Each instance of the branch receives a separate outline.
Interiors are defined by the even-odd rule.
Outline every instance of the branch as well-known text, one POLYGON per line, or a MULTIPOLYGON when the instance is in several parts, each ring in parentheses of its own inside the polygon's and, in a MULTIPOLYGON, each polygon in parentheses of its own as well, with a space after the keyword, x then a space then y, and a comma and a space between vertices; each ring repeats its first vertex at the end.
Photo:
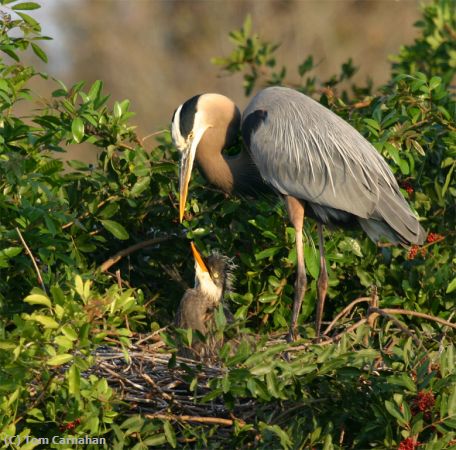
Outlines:
POLYGON ((401 311, 393 309, 384 310, 379 308, 373 307, 368 308, 368 318, 372 315, 381 315, 387 318, 393 322, 401 329, 401 331, 411 337, 416 345, 419 346, 421 345, 421 341, 406 327, 398 320, 390 314, 397 314, 397 311, 401 311), (393 313, 386 312, 388 311, 393 313))
MULTIPOLYGON (((159 413, 155 414, 145 414, 144 417, 151 419, 171 420, 176 421, 193 422, 209 424, 215 424, 223 426, 233 426, 236 420, 228 419, 213 417, 208 417, 194 416, 184 415, 162 414, 159 413)), ((241 419, 237 419, 241 427, 245 425, 245 422, 241 419)))
POLYGON ((15 227, 16 231, 27 253, 31 259, 37 274, 38 280, 41 285, 42 289, 47 296, 47 293, 45 285, 38 266, 36 262, 35 258, 32 253, 21 233, 18 227, 15 227))
POLYGON ((326 335, 334 326, 339 320, 341 318, 348 314, 355 305, 362 302, 371 302, 371 297, 362 297, 353 301, 342 310, 333 320, 328 326, 323 333, 323 335, 326 335))
MULTIPOLYGON (((84 213, 76 219, 67 223, 62 226, 62 230, 70 227, 74 224, 76 220, 81 220, 87 217, 91 214, 89 211, 87 211, 84 213)), ((114 195, 109 197, 102 201, 97 205, 96 210, 98 210, 102 207, 107 203, 113 200, 117 200, 121 198, 120 197, 116 195, 114 195)))
POLYGON ((99 271, 103 273, 107 271, 108 269, 119 261, 124 257, 141 249, 158 244, 159 243, 169 240, 176 236, 167 235, 169 236, 164 236, 147 240, 142 242, 140 242, 120 251, 111 257, 107 260, 99 267, 99 271))
POLYGON ((402 309, 398 309, 386 308, 382 309, 374 308, 370 308, 373 312, 377 312, 382 311, 386 313, 386 314, 407 315, 423 318, 429 320, 434 321, 443 325, 456 329, 456 324, 434 316, 414 311, 402 309))

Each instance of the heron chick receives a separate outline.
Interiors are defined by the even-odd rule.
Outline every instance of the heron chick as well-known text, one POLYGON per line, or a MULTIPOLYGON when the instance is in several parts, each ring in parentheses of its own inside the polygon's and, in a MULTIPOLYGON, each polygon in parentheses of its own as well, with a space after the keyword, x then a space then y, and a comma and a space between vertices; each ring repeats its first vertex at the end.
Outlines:
POLYGON ((195 287, 187 290, 181 300, 175 319, 175 326, 179 328, 196 330, 205 338, 203 340, 194 335, 190 348, 180 348, 179 355, 190 358, 205 359, 214 357, 223 343, 223 335, 218 334, 215 319, 215 311, 222 303, 225 294, 231 289, 232 279, 232 272, 234 265, 230 258, 215 252, 206 258, 202 257, 192 241, 191 246, 195 262, 195 287))

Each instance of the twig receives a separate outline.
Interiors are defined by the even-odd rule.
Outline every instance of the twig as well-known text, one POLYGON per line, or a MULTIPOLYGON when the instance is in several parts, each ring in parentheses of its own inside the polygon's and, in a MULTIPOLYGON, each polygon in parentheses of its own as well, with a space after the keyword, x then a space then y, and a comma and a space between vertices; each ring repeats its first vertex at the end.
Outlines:
POLYGON ((333 337, 329 337, 325 340, 317 343, 313 342, 314 343, 305 343, 305 344, 292 347, 286 349, 286 352, 294 352, 298 351, 305 350, 312 345, 317 345, 322 346, 334 343, 341 339, 343 335, 351 333, 362 325, 367 323, 367 319, 363 318, 342 332, 338 334, 333 337))
POLYGON ((116 269, 115 275, 116 273, 116 278, 117 280, 119 289, 122 289, 122 281, 120 269, 118 269, 117 271, 116 269))
MULTIPOLYGON (((366 334, 364 338, 364 342, 365 346, 368 346, 369 342, 369 338, 373 331, 374 331, 378 314, 372 314, 366 313, 368 314, 367 319, 367 323, 370 329, 369 333, 366 334)), ((373 285, 371 289, 371 296, 369 304, 368 313, 370 308, 378 308, 379 306, 379 301, 377 293, 377 286, 373 285)))
POLYGON ((361 320, 357 322, 351 326, 328 341, 323 342, 322 344, 327 343, 336 342, 341 339, 343 335, 351 333, 362 325, 366 323, 367 323, 367 319, 361 319, 361 320))
POLYGON ((136 340, 135 346, 138 346, 147 341, 156 337, 160 333, 164 331, 169 327, 167 326, 165 326, 147 335, 143 338, 142 338, 137 341, 136 340))
POLYGON ((399 310, 391 309, 387 310, 373 307, 368 308, 368 318, 373 312, 375 316, 381 315, 387 318, 393 322, 406 334, 411 337, 416 345, 419 346, 421 345, 421 341, 406 327, 398 320, 390 314, 398 314, 397 311, 399 310))
MULTIPOLYGON (((423 318, 429 320, 434 321, 443 325, 456 329, 456 324, 434 316, 427 314, 409 310, 402 309, 382 308, 381 310, 387 314, 408 315, 423 318)), ((370 308, 376 312, 377 308, 370 308)))
POLYGON ((326 335, 334 326, 341 318, 348 314, 355 305, 362 302, 369 302, 371 301, 371 297, 362 297, 353 301, 342 310, 333 320, 328 326, 323 333, 323 335, 326 335))
MULTIPOLYGON (((67 223, 62 226, 62 230, 72 226, 75 222, 75 220, 80 220, 84 218, 89 216, 91 213, 88 211, 84 212, 79 218, 74 220, 67 223)), ((107 203, 113 200, 121 199, 120 198, 120 197, 116 195, 107 198, 99 203, 96 208, 98 210, 107 203)))
POLYGON ((44 282, 34 256, 31 251, 21 233, 18 227, 15 227, 16 231, 27 253, 31 259, 37 274, 38 280, 41 285, 42 289, 47 296, 46 286, 45 288, 44 282))
MULTIPOLYGON (((192 422, 211 424, 217 424, 223 426, 233 426, 236 420, 213 417, 203 417, 199 416, 179 415, 181 416, 170 414, 146 414, 143 416, 149 419, 171 420, 175 421, 192 422)), ((245 422, 241 419, 237 419, 241 427, 245 425, 245 422)))
MULTIPOLYGON (((379 304, 379 302, 377 292, 377 286, 373 285, 372 288, 370 303, 370 308, 378 308, 379 304)), ((373 315, 369 315, 368 318, 368 325, 372 330, 375 326, 376 321, 376 317, 373 315)))
POLYGON ((99 267, 99 271, 103 273, 107 271, 108 269, 119 261, 124 257, 141 249, 169 240, 176 236, 167 235, 169 236, 164 236, 155 238, 140 242, 120 251, 111 257, 107 260, 99 267))
POLYGON ((162 134, 170 130, 166 129, 163 129, 158 131, 157 131, 147 135, 142 138, 140 138, 140 142, 141 146, 144 146, 144 141, 156 135, 162 134))

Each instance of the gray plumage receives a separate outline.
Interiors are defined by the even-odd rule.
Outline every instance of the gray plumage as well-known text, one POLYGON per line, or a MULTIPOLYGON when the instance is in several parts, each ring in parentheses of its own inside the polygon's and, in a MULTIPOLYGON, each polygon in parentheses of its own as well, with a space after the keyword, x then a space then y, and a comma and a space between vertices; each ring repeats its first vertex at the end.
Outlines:
POLYGON ((305 200, 317 219, 327 225, 349 223, 353 215, 371 239, 377 242, 382 236, 393 242, 420 244, 424 241, 425 233, 400 191, 397 183, 387 163, 371 144, 355 129, 331 111, 312 99, 294 90, 282 87, 271 87, 261 91, 252 99, 243 114, 242 127, 246 122, 246 118, 257 110, 266 111, 265 118, 251 134, 249 148, 252 158, 265 181, 282 194, 305 200))

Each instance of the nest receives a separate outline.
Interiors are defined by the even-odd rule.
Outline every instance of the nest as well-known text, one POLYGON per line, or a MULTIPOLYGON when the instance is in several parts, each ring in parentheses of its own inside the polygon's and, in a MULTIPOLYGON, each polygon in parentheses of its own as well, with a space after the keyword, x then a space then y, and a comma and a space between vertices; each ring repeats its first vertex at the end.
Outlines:
MULTIPOLYGON (((157 332, 144 336, 136 336, 128 349, 118 346, 104 346, 97 348, 94 354, 96 362, 89 372, 107 380, 109 385, 117 391, 121 406, 129 413, 137 413, 147 418, 221 426, 218 433, 228 432, 227 428, 237 424, 242 425, 249 421, 259 405, 253 398, 237 399, 228 409, 222 396, 211 398, 208 402, 205 398, 212 390, 209 383, 215 379, 222 379, 227 373, 229 369, 212 363, 197 361, 177 356, 169 351, 157 332)), ((417 312, 399 309, 381 309, 377 307, 377 298, 375 293, 370 297, 365 297, 355 300, 336 316, 324 332, 324 338, 317 344, 322 346, 337 342, 346 334, 350 334, 361 325, 366 324, 375 328, 375 322, 380 315, 396 325, 399 332, 410 336, 417 345, 422 345, 418 336, 395 318, 396 315, 409 315, 432 321, 456 330, 456 324, 440 318, 417 312), (362 302, 371 304, 365 316, 347 328, 346 323, 341 324, 356 305, 362 302), (343 331, 334 331, 330 337, 329 332, 342 326, 343 331)), ((310 342, 299 345, 288 345, 282 356, 292 360, 297 353, 316 343, 310 342)), ((278 336, 265 342, 265 347, 285 342, 284 336, 278 336)))
POLYGON ((138 413, 147 418, 174 420, 212 425, 233 426, 236 417, 243 417, 242 410, 251 413, 254 400, 239 401, 234 409, 228 410, 222 398, 216 398, 203 403, 204 397, 211 392, 209 382, 215 378, 221 378, 228 372, 225 368, 173 355, 166 351, 165 345, 155 333, 142 338, 136 337, 127 351, 119 347, 104 346, 97 348, 94 354, 96 361, 90 372, 107 380, 109 385, 116 390, 121 403, 128 413, 138 413), (154 339, 153 343, 147 342, 154 339))

